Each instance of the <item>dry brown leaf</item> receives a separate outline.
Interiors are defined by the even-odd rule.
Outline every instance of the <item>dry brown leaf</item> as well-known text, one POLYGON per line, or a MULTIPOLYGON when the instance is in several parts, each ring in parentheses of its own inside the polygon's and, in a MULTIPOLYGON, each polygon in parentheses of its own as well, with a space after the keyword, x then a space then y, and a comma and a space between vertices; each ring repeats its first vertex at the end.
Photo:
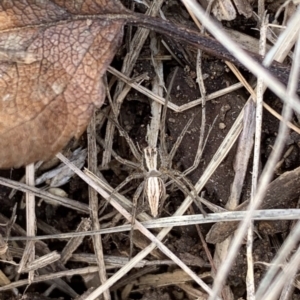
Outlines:
POLYGON ((18 167, 39 160, 45 160, 55 155, 73 137, 79 137, 85 129, 89 121, 94 106, 100 107, 103 102, 105 94, 101 77, 110 63, 121 40, 123 21, 99 20, 70 20, 77 14, 98 14, 123 10, 122 4, 115 0, 76 0, 70 1, 54 0, 50 1, 28 0, 1 1, 0 8, 0 93, 1 97, 0 106, 0 168, 18 167))

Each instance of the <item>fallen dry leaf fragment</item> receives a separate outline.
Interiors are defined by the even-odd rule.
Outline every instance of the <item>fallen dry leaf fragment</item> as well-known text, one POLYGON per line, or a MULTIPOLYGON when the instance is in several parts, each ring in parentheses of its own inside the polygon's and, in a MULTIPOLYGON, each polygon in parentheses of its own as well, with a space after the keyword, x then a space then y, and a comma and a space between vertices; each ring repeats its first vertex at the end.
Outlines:
MULTIPOLYGON (((259 209, 270 209, 275 208, 279 206, 287 207, 293 199, 297 199, 300 195, 300 166, 294 170, 286 172, 284 173, 269 184, 266 195, 259 209)), ((220 222, 213 225, 206 237, 206 242, 214 244, 219 243, 225 240, 229 236, 237 229, 239 222, 220 222)), ((249 201, 245 201, 236 208, 236 210, 246 210, 249 204, 249 201)))
POLYGON ((71 138, 80 136, 87 126, 94 106, 101 106, 104 100, 104 90, 101 78, 114 55, 122 37, 122 31, 123 21, 101 20, 70 20, 72 15, 97 14, 122 10, 121 4, 115 0, 97 0, 65 1, 59 0, 47 1, 12 0, 1 1, 0 8, 0 168, 18 167, 39 160, 45 160, 55 155, 71 138))

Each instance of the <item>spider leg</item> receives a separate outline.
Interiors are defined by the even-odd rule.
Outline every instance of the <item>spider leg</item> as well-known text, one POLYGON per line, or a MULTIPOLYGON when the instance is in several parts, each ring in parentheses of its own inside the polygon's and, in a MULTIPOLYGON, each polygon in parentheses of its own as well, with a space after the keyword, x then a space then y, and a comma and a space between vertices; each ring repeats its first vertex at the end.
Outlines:
POLYGON ((114 195, 116 193, 131 181, 135 179, 138 179, 144 177, 144 174, 142 173, 135 173, 129 176, 120 184, 114 189, 110 195, 109 200, 108 198, 108 203, 112 195, 114 195))
POLYGON ((133 254, 133 237, 135 220, 136 218, 137 202, 141 194, 144 190, 145 181, 143 181, 138 187, 135 193, 134 194, 133 198, 132 215, 131 225, 130 238, 130 252, 129 259, 131 259, 133 254))
MULTIPOLYGON (((120 156, 112 149, 111 152, 112 156, 119 162, 122 164, 123 164, 135 169, 139 169, 141 168, 141 164, 135 163, 126 159, 125 159, 120 156)), ((105 141, 98 136, 97 135, 96 139, 99 144, 105 149, 105 141)))
POLYGON ((212 129, 217 119, 217 117, 216 117, 213 122, 209 129, 208 133, 207 134, 203 147, 202 148, 201 137, 199 140, 198 147, 194 161, 192 166, 187 169, 183 172, 183 175, 186 175, 190 173, 195 170, 198 166, 200 162, 202 155, 203 151, 205 147, 209 137, 212 129))
POLYGON ((193 121, 195 117, 195 115, 191 117, 183 129, 181 133, 178 137, 171 150, 168 156, 168 162, 171 163, 178 148, 189 127, 193 121))
POLYGON ((194 202, 200 210, 203 215, 206 216, 207 214, 204 210, 201 203, 201 200, 193 184, 185 177, 180 173, 173 170, 168 170, 170 171, 166 171, 165 174, 172 179, 179 189, 184 193, 190 196, 194 201, 194 202), (191 190, 193 193, 190 192, 186 187, 180 180, 181 178, 185 183, 191 190))
POLYGON ((117 119, 113 118, 109 117, 111 116, 106 115, 106 118, 111 122, 118 128, 120 135, 124 137, 126 140, 133 154, 137 160, 137 161, 141 161, 142 159, 142 157, 134 143, 128 134, 122 127, 119 123, 117 119))
POLYGON ((163 156, 167 156, 167 149, 165 141, 165 133, 166 121, 167 107, 171 91, 171 90, 173 86, 174 80, 178 70, 178 67, 176 67, 172 76, 170 83, 168 87, 167 94, 165 98, 165 103, 163 109, 161 121, 160 136, 160 147, 163 154, 163 156))
POLYGON ((203 208, 201 199, 198 194, 194 186, 189 179, 184 176, 179 177, 184 181, 185 181, 186 185, 188 185, 193 192, 193 193, 195 196, 193 198, 195 203, 200 210, 204 216, 204 218, 207 214, 204 210, 203 208))

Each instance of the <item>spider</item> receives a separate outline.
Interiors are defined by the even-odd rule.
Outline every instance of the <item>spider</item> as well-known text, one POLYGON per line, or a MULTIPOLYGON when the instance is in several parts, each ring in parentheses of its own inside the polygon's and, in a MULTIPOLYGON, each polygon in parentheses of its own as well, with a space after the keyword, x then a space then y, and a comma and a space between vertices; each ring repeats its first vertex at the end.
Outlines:
MULTIPOLYGON (((194 186, 185 176, 198 167, 202 154, 202 139, 200 138, 193 165, 182 173, 171 168, 174 156, 184 136, 195 117, 190 118, 177 139, 169 153, 168 153, 165 141, 165 123, 169 97, 177 69, 175 69, 167 91, 161 119, 160 128, 151 128, 151 135, 149 127, 147 137, 148 146, 143 149, 143 151, 139 151, 128 134, 119 124, 117 118, 114 113, 115 109, 109 96, 113 118, 106 116, 118 129, 121 136, 125 138, 137 162, 127 160, 121 157, 113 150, 110 151, 113 157, 123 165, 126 165, 136 170, 133 174, 128 176, 125 180, 114 189, 110 196, 119 191, 131 181, 135 179, 143 179, 134 193, 132 203, 132 226, 130 234, 130 253, 129 257, 132 257, 133 249, 133 237, 134 225, 138 200, 142 193, 148 200, 152 216, 157 218, 160 200, 164 201, 166 197, 166 187, 171 184, 175 185, 185 194, 190 196, 205 217, 206 213, 201 204, 201 200, 196 191, 194 186), (158 148, 156 140, 149 137, 158 135, 157 129, 160 131, 160 144, 158 148)), ((105 142, 97 135, 97 140, 105 149, 105 142)), ((210 132, 213 126, 211 126, 203 145, 204 148, 210 132)))
MULTIPOLYGON (((207 215, 201 204, 201 201, 193 185, 186 177, 183 173, 172 169, 172 160, 186 132, 194 119, 194 116, 188 121, 169 153, 167 153, 166 146, 164 140, 164 125, 160 131, 160 147, 147 146, 147 147, 143 149, 143 154, 139 151, 128 134, 119 124, 117 120, 107 116, 108 119, 115 124, 118 129, 120 134, 125 138, 132 152, 138 163, 133 162, 120 157, 116 152, 112 150, 113 157, 120 162, 120 163, 136 169, 137 171, 130 175, 120 184, 115 188, 112 194, 118 192, 131 181, 137 179, 144 179, 139 185, 133 196, 133 217, 135 214, 137 201, 143 192, 149 203, 152 216, 157 218, 160 200, 164 200, 166 196, 166 182, 169 178, 171 180, 167 184, 173 183, 185 194, 191 196, 203 215, 207 215)), ((101 138, 97 137, 98 142, 105 148, 105 143, 101 138)), ((162 120, 163 125, 166 114, 166 104, 164 108, 162 120)), ((198 163, 195 164, 190 168, 188 173, 194 170, 198 163)))

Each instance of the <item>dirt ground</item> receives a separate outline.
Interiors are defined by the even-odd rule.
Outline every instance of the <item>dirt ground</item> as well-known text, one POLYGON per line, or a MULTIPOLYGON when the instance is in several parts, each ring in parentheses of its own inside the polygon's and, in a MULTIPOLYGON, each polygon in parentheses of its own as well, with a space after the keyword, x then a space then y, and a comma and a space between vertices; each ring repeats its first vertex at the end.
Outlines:
MULTIPOLYGON (((111 288, 112 299, 179 299, 206 299, 201 289, 178 267, 172 263, 158 250, 154 250, 144 261, 145 265, 134 269, 111 288)), ((233 92, 206 102, 205 145, 199 165, 187 178, 194 184, 198 181, 243 108, 249 96, 245 89, 241 88, 233 92)), ((205 237, 211 228, 212 224, 207 225, 174 227, 163 243, 182 260, 210 286, 213 282, 212 268, 199 232, 205 237)), ((194 118, 177 150, 172 163, 172 169, 182 173, 193 164, 198 148, 200 135, 202 107, 199 105, 183 112, 167 111, 165 141, 169 152, 190 118, 194 118)), ((271 262, 292 226, 292 221, 256 222, 253 250, 254 260, 255 284, 258 285, 267 268, 267 264, 271 262)), ((195 58, 196 53, 191 48, 190 61, 180 60, 181 65, 174 59, 164 61, 164 78, 168 89, 175 67, 178 68, 171 91, 169 101, 179 106, 186 104, 201 97, 196 81, 195 58)), ((118 121, 136 145, 142 150, 147 144, 145 138, 151 115, 149 99, 132 88, 123 104, 118 121)), ((42 295, 53 282, 44 282, 18 288, 18 292, 26 294, 27 299, 76 299, 76 293, 81 296, 90 286, 99 286, 99 280, 94 272, 89 276, 75 275, 58 279, 54 290, 48 295, 42 295), (65 282, 75 293, 63 292, 65 282)), ((50 234, 50 229, 55 233, 74 232, 83 218, 88 218, 87 214, 61 206, 55 206, 44 201, 36 206, 38 235, 50 234), (45 230, 44 222, 49 227, 49 231, 45 230)), ((200 196, 219 207, 225 209, 235 174, 237 142, 206 184, 200 196)), ((238 82, 224 62, 204 54, 202 62, 202 71, 207 95, 238 82)), ((17 202, 16 223, 19 227, 12 227, 11 236, 23 236, 26 225, 23 193, 17 191, 10 200, 11 189, 1 186, 0 192, 1 210, 0 224, 5 224, 12 214, 13 207, 17 202)), ((111 257, 128 258, 130 246, 129 232, 102 235, 103 250, 109 267, 107 271, 109 276, 115 273, 123 263, 109 263, 111 257)), ((86 258, 77 259, 75 255, 64 265, 58 261, 38 271, 38 275, 96 265, 91 237, 86 236, 74 254, 85 254, 86 258), (94 258, 94 262, 88 262, 94 258)), ((246 295, 245 279, 247 270, 245 245, 242 246, 230 272, 227 283, 234 295, 233 299, 245 299, 246 295)), ((106 168, 100 168, 104 147, 98 145, 98 164, 104 177, 114 189, 135 171, 113 158, 106 168)), ((299 136, 291 131, 288 137, 281 164, 275 171, 273 181, 286 171, 291 171, 299 167, 299 136)), ((263 117, 263 126, 261 146, 261 170, 266 163, 278 132, 279 121, 265 111, 263 117)), ((180 205, 186 196, 177 186, 167 187, 167 198, 159 209, 159 217, 171 216, 180 205)), ((146 73, 148 77, 142 84, 150 89, 155 74, 149 55, 149 41, 148 39, 133 72, 133 77, 146 73)), ((88 204, 88 187, 79 177, 73 176, 70 181, 60 187, 67 193, 69 198, 88 204)), ((101 228, 123 225, 128 223, 108 204, 99 195, 101 228)), ((237 16, 236 20, 223 22, 223 25, 257 37, 257 32, 252 28, 256 26, 256 19, 237 16)), ((122 157, 131 161, 136 161, 121 133, 117 130, 114 135, 113 149, 122 157)), ((37 243, 37 256, 54 250, 61 252, 66 244, 66 239, 52 239, 37 243)), ((251 156, 241 195, 240 203, 249 199, 251 187, 252 156, 251 156)), ((12 281, 26 279, 26 274, 17 275, 17 266, 0 263, 2 272, 9 274, 12 281)), ((9 244, 14 262, 18 263, 21 257, 20 251, 26 246, 23 242, 14 242, 9 244)), ((264 100, 280 114, 283 105, 271 92, 267 91, 264 100)), ((18 181, 24 176, 24 169, 0 171, 0 176, 18 181)), ((134 233, 134 255, 149 244, 148 240, 140 234, 134 233)), ((128 199, 132 198, 142 180, 136 179, 121 190, 128 199)), ((119 70, 126 51, 125 41, 112 65, 119 70)), ((149 204, 141 196, 138 202, 137 213, 145 212, 150 214, 149 204)), ((87 139, 84 134, 80 140, 71 144, 70 148, 87 147, 87 139)), ((0 299, 21 299, 12 291, 0 292, 0 299)), ((292 208, 297 206, 298 195, 289 202, 279 205, 280 208, 292 208)), ((172 15, 173 10, 180 11, 175 4, 165 8, 165 15, 172 15)), ((104 139, 106 122, 97 130, 97 134, 104 139)), ((205 245, 213 257, 216 245, 209 243, 205 245)), ((199 207, 193 204, 189 214, 200 213, 199 207)), ((250 82, 254 82, 251 74, 241 69, 243 74, 250 82)), ((269 12, 272 17, 278 7, 269 6, 269 12)), ((297 288, 291 299, 300 299, 297 288)), ((136 11, 144 11, 143 5, 136 4, 136 11)), ((162 54, 169 55, 168 51, 162 46, 162 54)), ((187 45, 179 44, 178 53, 187 45)), ((6 236, 5 228, 1 227, 1 233, 6 236)), ((209 209, 203 205, 205 212, 210 213, 209 209)), ((126 27, 125 38, 129 34, 126 27)), ((186 13, 180 17, 186 18, 186 13)))

